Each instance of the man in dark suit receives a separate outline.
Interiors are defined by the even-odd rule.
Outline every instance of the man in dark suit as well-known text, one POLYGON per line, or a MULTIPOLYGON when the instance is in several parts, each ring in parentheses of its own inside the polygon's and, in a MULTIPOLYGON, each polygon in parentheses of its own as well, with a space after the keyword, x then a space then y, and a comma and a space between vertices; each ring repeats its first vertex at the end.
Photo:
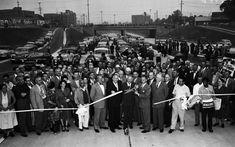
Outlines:
MULTIPOLYGON (((141 118, 139 104, 139 99, 137 95, 135 95, 135 100, 133 106, 134 104, 134 117, 137 122, 137 126, 141 125, 141 118)), ((141 82, 141 80, 137 71, 134 71, 133 74, 133 82, 135 86, 139 86, 141 82)))
MULTIPOLYGON (((168 89, 167 85, 163 82, 163 78, 161 74, 158 74, 156 78, 156 82, 153 83, 151 87, 152 94, 153 98, 153 100, 152 104, 165 100, 167 100, 166 99, 168 95, 168 89)), ((164 113, 165 103, 164 103, 157 105, 153 105, 153 130, 157 130, 155 129, 159 128, 161 133, 164 129, 164 113)))
MULTIPOLYGON (((103 129, 109 129, 106 126, 105 122, 106 110, 106 104, 105 106, 106 101, 104 100, 105 101, 101 101, 95 104, 94 105, 94 128, 96 133, 99 133, 99 127, 103 129)), ((96 79, 97 79, 97 82, 93 85, 92 86, 90 94, 90 96, 93 102, 103 98, 104 96, 105 98, 106 93, 105 88, 106 90, 106 86, 104 82, 104 77, 103 79, 102 75, 98 75, 96 79)))
POLYGON ((129 75, 127 78, 127 82, 123 83, 122 86, 122 90, 124 91, 122 103, 124 115, 124 131, 127 127, 128 129, 128 125, 131 129, 133 128, 132 124, 133 118, 133 110, 134 106, 133 106, 135 99, 134 90, 130 91, 132 92, 126 93, 125 92, 134 88, 133 77, 129 75))
MULTIPOLYGON (((37 76, 35 80, 35 85, 31 88, 30 93, 30 97, 33 108, 34 109, 44 109, 45 107, 43 101, 46 97, 46 93, 45 88, 42 83, 42 80, 40 76, 37 76)), ((47 119, 46 114, 43 110, 41 111, 36 111, 35 114, 35 127, 37 135, 41 135, 41 132, 44 131, 45 128, 47 124, 46 125, 47 119)))
MULTIPOLYGON (((169 102, 166 102, 165 106, 164 115, 165 127, 169 127, 171 124, 172 108, 169 104, 169 102)), ((165 76, 165 83, 167 84, 168 88, 168 94, 166 99, 170 99, 173 98, 173 94, 172 94, 174 87, 174 79, 173 81, 167 73, 165 76)))
MULTIPOLYGON (((26 83, 24 81, 23 76, 17 76, 16 79, 17 83, 16 86, 14 86, 12 90, 16 98, 16 102, 15 107, 16 105, 16 110, 29 110, 30 108, 30 90, 26 83)), ((27 135, 27 131, 32 131, 33 127, 32 128, 32 123, 31 114, 29 113, 17 113, 17 117, 20 130, 21 136, 25 137, 29 136, 27 135)))
POLYGON ((139 105, 141 110, 140 114, 141 112, 141 118, 143 127, 140 128, 143 129, 142 133, 146 133, 150 131, 150 101, 151 88, 147 83, 147 78, 144 76, 142 76, 141 79, 141 84, 137 91, 135 93, 139 98, 139 105))
MULTIPOLYGON (((149 78, 147 82, 150 87, 152 86, 152 85, 156 80, 155 81, 155 76, 153 72, 149 72, 148 77, 149 75, 149 78)), ((153 114, 153 109, 154 108, 150 107, 150 119, 152 124, 153 120, 153 116, 152 118, 153 114)), ((153 100, 153 96, 151 92, 150 101, 150 105, 151 105, 153 100)))
POLYGON ((56 88, 58 88, 60 80, 61 80, 61 72, 60 68, 56 68, 58 69, 55 69, 55 75, 51 78, 51 82, 54 82, 56 88))
MULTIPOLYGON (((123 95, 119 94, 112 97, 113 98, 108 99, 108 103, 109 117, 109 126, 111 131, 114 132, 115 132, 115 129, 122 129, 119 127, 120 117, 120 106, 122 98, 122 96, 123 95)), ((122 90, 122 85, 121 81, 118 80, 118 75, 116 74, 114 74, 111 81, 110 79, 107 84, 107 95, 113 94, 117 92, 122 90)))

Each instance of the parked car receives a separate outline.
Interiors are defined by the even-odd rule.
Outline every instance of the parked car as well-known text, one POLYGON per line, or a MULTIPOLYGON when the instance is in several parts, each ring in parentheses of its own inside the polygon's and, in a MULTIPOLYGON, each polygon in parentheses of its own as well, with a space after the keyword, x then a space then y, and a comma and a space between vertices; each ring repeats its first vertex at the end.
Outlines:
POLYGON ((84 42, 79 42, 80 49, 79 50, 81 51, 78 51, 82 54, 86 54, 87 52, 87 44, 84 42))
POLYGON ((0 46, 0 60, 10 58, 12 54, 14 51, 10 46, 0 46))
POLYGON ((231 41, 227 39, 221 39, 221 43, 225 46, 231 47, 232 45, 231 41))
POLYGON ((102 47, 104 48, 95 48, 94 51, 94 55, 97 61, 99 61, 101 57, 102 54, 104 53, 106 57, 109 62, 113 62, 111 61, 115 59, 113 58, 115 58, 113 54, 112 55, 110 49, 106 48, 102 47))
POLYGON ((69 53, 73 53, 74 55, 78 55, 78 51, 79 52, 77 48, 78 47, 70 47, 66 48, 63 48, 59 53, 58 51, 58 55, 62 54, 61 55, 64 61, 67 61, 68 59, 69 53))
POLYGON ((24 61, 25 64, 30 65, 42 64, 50 66, 52 65, 52 61, 53 57, 48 53, 40 52, 35 52, 30 54, 29 54, 25 60, 24 61))

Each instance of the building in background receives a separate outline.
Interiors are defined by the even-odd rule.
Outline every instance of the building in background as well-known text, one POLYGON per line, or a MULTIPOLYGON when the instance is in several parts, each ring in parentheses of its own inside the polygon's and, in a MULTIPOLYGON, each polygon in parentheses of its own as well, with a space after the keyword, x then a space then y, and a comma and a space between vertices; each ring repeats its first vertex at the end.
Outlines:
POLYGON ((76 15, 75 13, 69 10, 64 11, 66 12, 62 12, 58 14, 56 13, 48 13, 44 14, 44 17, 46 24, 57 26, 68 26, 75 25, 77 24, 77 20, 76 15))
POLYGON ((152 24, 153 21, 152 20, 149 14, 148 16, 145 11, 143 15, 132 15, 132 24, 135 25, 147 25, 152 24))
POLYGON ((20 7, 15 7, 12 9, 8 9, 0 10, 0 25, 14 26, 29 25, 42 25, 44 24, 44 20, 42 16, 38 16, 40 15, 34 13, 34 11, 22 10, 22 8, 20 7))

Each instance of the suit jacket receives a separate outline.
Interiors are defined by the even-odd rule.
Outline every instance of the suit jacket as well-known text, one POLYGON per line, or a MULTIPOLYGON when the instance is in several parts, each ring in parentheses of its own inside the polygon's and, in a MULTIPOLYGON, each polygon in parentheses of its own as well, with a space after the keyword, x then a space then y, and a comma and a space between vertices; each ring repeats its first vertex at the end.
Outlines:
POLYGON ((74 81, 76 80, 72 80, 70 84, 73 91, 80 87, 80 85, 76 85, 78 84, 74 81))
POLYGON ((139 94, 140 94, 139 97, 139 107, 142 108, 149 108, 150 106, 150 99, 151 91, 151 87, 146 83, 144 87, 140 86, 138 90, 139 94))
POLYGON ((133 83, 139 85, 141 83, 141 79, 139 77, 135 80, 134 78, 133 83))
MULTIPOLYGON (((84 100, 83 91, 81 88, 77 88, 75 91, 74 98, 74 100, 77 105, 82 104, 83 105, 84 104, 84 100)), ((88 103, 90 103, 90 96, 87 89, 86 90, 88 97, 88 103)))
MULTIPOLYGON (((117 82, 118 86, 118 90, 111 79, 107 84, 107 95, 113 94, 110 92, 113 91, 117 92, 122 90, 122 82, 120 80, 117 82)), ((109 99, 108 100, 108 106, 111 107, 120 107, 120 105, 122 100, 122 96, 123 95, 120 94, 116 95, 112 97, 109 99)))
MULTIPOLYGON (((91 92, 90 91, 90 96, 93 102, 98 100, 104 97, 105 97, 105 93, 103 93, 98 83, 94 83, 96 84, 92 85, 91 92)), ((105 102, 107 101, 103 100, 105 101, 101 101, 95 104, 94 103, 94 108, 105 108, 105 102)), ((104 83, 104 90, 106 90, 106 86, 104 83)))
MULTIPOLYGON (((160 83, 159 87, 157 87, 156 82, 154 82, 151 87, 152 95, 153 96, 152 103, 156 103, 161 101, 166 100, 169 92, 169 89, 167 85, 163 82, 160 83)), ((165 105, 165 103, 157 105, 152 105, 155 107, 164 107, 165 105)))
POLYGON ((57 78, 57 76, 54 76, 51 78, 51 82, 54 82, 55 86, 56 90, 57 89, 59 85, 60 79, 57 78))
POLYGON ((130 93, 125 94, 125 90, 133 89, 135 85, 133 84, 135 83, 131 83, 131 85, 129 88, 126 81, 125 83, 122 84, 122 90, 124 91, 122 99, 122 103, 123 107, 128 107, 133 106, 135 99, 134 91, 130 92, 130 93))
POLYGON ((31 103, 34 109, 44 109, 44 105, 43 100, 41 96, 40 90, 36 84, 31 88, 30 93, 30 97, 31 103))
MULTIPOLYGON (((8 92, 7 90, 8 103, 8 107, 10 107, 14 105, 16 101, 15 97, 12 91, 10 89, 8 92)), ((2 91, 0 91, 0 108, 3 108, 2 101, 2 91)))
POLYGON ((56 102, 59 107, 60 107, 62 104, 64 108, 67 108, 68 106, 68 102, 67 104, 66 99, 74 100, 71 98, 71 92, 69 88, 65 88, 63 92, 61 89, 57 89, 56 92, 56 102))
POLYGON ((167 84, 168 88, 168 94, 167 99, 169 99, 173 98, 173 94, 172 94, 174 87, 174 80, 170 80, 167 84))

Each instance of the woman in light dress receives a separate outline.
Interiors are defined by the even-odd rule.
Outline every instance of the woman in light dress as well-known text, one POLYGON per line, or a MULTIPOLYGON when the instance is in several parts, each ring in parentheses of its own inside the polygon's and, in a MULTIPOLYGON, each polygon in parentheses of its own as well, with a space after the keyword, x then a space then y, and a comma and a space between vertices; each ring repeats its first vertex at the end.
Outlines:
POLYGON ((16 117, 16 113, 10 111, 14 111, 14 105, 16 100, 14 95, 12 91, 8 89, 6 84, 3 84, 1 89, 0 92, 0 129, 3 130, 4 134, 4 138, 7 138, 10 134, 10 136, 14 137, 14 135, 13 130, 14 126, 18 125, 17 119, 16 117), (6 112, 8 113, 5 113, 6 112))

